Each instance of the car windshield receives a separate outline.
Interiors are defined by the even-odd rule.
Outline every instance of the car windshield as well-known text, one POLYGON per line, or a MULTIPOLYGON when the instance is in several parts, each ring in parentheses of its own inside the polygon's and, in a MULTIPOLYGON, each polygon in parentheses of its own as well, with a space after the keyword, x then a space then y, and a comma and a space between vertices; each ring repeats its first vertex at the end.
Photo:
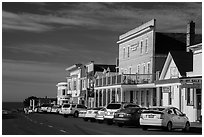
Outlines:
POLYGON ((122 109, 121 112, 128 113, 133 113, 139 110, 139 108, 125 108, 127 109, 122 109))
POLYGON ((136 107, 140 107, 138 105, 134 104, 127 104, 129 105, 125 105, 124 108, 136 107))
POLYGON ((50 105, 48 104, 44 104, 40 107, 48 107, 50 105))
POLYGON ((166 109, 164 108, 149 108, 149 110, 155 110, 162 111, 166 109))
POLYGON ((70 106, 70 104, 67 104, 63 105, 63 108, 69 108, 70 106))
POLYGON ((100 107, 98 108, 94 108, 91 110, 101 110, 103 108, 100 107))
POLYGON ((107 107, 107 109, 117 109, 121 108, 121 104, 109 104, 107 107))

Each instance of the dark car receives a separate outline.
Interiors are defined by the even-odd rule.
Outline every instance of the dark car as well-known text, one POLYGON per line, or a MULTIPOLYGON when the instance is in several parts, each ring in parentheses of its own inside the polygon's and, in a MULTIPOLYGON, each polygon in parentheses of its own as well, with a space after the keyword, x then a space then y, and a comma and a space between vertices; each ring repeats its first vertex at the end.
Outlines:
POLYGON ((113 121, 120 127, 124 126, 125 125, 134 125, 139 126, 140 124, 139 120, 140 118, 141 112, 146 108, 134 107, 130 107, 128 108, 122 109, 119 111, 115 113, 113 121))

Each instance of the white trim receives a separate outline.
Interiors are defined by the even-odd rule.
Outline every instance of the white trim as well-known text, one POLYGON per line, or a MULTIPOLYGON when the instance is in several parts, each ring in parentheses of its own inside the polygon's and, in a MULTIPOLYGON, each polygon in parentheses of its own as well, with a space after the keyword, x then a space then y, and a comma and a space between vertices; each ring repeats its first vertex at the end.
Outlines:
POLYGON ((139 35, 140 34, 141 34, 149 30, 151 30, 151 27, 149 27, 145 28, 145 29, 135 33, 135 34, 128 36, 118 41, 117 40, 117 44, 119 44, 129 39, 139 35))
POLYGON ((172 86, 176 86, 177 85, 178 86, 179 85, 180 87, 181 83, 170 83, 168 84, 156 84, 156 87, 161 87, 172 86))

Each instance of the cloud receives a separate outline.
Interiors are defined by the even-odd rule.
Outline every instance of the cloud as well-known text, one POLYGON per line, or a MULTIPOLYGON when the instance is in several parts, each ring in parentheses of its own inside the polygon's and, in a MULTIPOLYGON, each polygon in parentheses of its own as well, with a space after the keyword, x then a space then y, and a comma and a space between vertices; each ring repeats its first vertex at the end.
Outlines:
POLYGON ((70 50, 70 49, 62 47, 63 46, 55 45, 51 45, 39 43, 40 44, 36 43, 34 44, 26 43, 28 44, 23 43, 25 44, 11 45, 7 46, 3 46, 8 50, 12 52, 19 53, 35 54, 42 55, 49 55, 64 54, 68 53, 70 50))
POLYGON ((56 3, 56 9, 48 8, 49 3, 43 3, 46 14, 42 15, 43 14, 25 13, 12 13, 7 11, 3 11, 3 29, 10 29, 30 31, 40 32, 44 31, 48 31, 63 27, 70 27, 77 26, 88 27, 91 29, 97 29, 101 28, 110 30, 115 31, 122 31, 130 29, 130 27, 134 27, 139 25, 143 22, 148 21, 155 17, 160 23, 159 23, 162 29, 170 26, 175 27, 180 26, 184 24, 189 20, 193 20, 199 22, 202 18, 202 3, 192 3, 188 2, 178 3, 136 3, 138 2, 130 3, 104 3, 94 2, 92 3, 56 3), (64 6, 58 6, 62 4, 64 6), (128 23, 130 25, 125 25, 128 23))
POLYGON ((58 84, 56 83, 62 80, 66 81, 66 73, 64 66, 62 65, 52 63, 46 63, 30 61, 23 61, 11 60, 7 60, 3 59, 2 64, 2 71, 3 81, 18 81, 24 83, 30 82, 33 83, 51 83, 54 85, 58 84))

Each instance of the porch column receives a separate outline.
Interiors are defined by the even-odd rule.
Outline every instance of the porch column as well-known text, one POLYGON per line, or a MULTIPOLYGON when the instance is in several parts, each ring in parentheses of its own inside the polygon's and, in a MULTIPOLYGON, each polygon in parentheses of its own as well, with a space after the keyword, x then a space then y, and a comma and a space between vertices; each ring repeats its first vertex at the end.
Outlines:
POLYGON ((117 88, 115 88, 115 102, 118 102, 118 99, 117 88))
POLYGON ((97 107, 101 106, 100 105, 100 88, 98 91, 98 106, 97 107))
MULTIPOLYGON (((96 90, 94 90, 94 107, 96 107, 96 90)), ((88 100, 88 102, 89 102, 89 101, 88 100)))
POLYGON ((120 90, 121 88, 120 93, 121 91, 121 102, 123 102, 123 90, 121 86, 120 90))
POLYGON ((112 87, 110 90, 110 102, 109 103, 113 102, 112 101, 112 87))
POLYGON ((157 92, 156 97, 156 106, 161 106, 160 102, 161 98, 160 87, 157 87, 156 90, 156 94, 157 92))
POLYGON ((106 92, 106 102, 105 106, 109 105, 108 104, 108 90, 107 88, 105 94, 106 92))
POLYGON ((138 105, 141 105, 141 90, 139 90, 138 93, 138 105))

